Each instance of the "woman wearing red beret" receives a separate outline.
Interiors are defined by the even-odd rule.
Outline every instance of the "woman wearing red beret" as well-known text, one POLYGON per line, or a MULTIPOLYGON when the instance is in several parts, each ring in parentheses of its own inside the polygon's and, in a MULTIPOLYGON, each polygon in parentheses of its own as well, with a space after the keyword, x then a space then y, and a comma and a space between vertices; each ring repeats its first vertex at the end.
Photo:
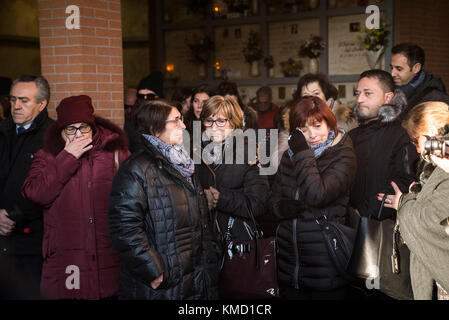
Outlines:
POLYGON ((64 98, 57 108, 58 120, 48 128, 44 136, 44 147, 36 153, 22 190, 25 198, 44 206, 43 268, 41 282, 41 293, 43 297, 51 299, 100 299, 118 296, 120 268, 119 256, 113 249, 109 235, 108 216, 109 195, 113 179, 119 164, 129 156, 126 136, 122 130, 108 120, 95 116, 91 98, 85 95, 64 98))

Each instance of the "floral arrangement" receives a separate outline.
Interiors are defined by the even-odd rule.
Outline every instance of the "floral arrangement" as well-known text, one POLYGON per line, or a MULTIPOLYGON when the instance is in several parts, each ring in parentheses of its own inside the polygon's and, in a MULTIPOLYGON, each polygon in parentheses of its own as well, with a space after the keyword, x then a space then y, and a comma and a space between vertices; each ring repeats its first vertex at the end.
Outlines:
POLYGON ((292 59, 293 58, 290 58, 286 61, 284 61, 280 63, 281 65, 282 71, 285 77, 297 77, 299 76, 302 69, 303 69, 303 65, 301 61, 292 59))
POLYGON ((313 59, 314 59, 318 58, 321 54, 325 47, 325 44, 322 37, 321 36, 317 36, 311 35, 309 40, 303 43, 300 48, 298 54, 301 57, 307 57, 313 59))
POLYGON ((214 49, 214 45, 212 41, 208 36, 201 37, 203 38, 197 39, 195 36, 195 40, 193 43, 189 43, 188 46, 191 52, 192 57, 191 60, 194 63, 198 65, 207 62, 210 52, 214 49))
POLYGON ((270 69, 274 67, 274 60, 273 56, 269 55, 271 56, 266 57, 264 60, 264 64, 267 69, 270 69))
POLYGON ((246 62, 250 64, 255 61, 261 60, 263 58, 262 41, 262 40, 258 32, 251 30, 247 41, 242 51, 246 62))
POLYGON ((388 23, 382 22, 379 29, 370 29, 362 28, 361 30, 364 34, 364 36, 359 38, 364 45, 366 50, 376 52, 382 48, 386 43, 389 32, 390 31, 386 28, 390 25, 388 23))

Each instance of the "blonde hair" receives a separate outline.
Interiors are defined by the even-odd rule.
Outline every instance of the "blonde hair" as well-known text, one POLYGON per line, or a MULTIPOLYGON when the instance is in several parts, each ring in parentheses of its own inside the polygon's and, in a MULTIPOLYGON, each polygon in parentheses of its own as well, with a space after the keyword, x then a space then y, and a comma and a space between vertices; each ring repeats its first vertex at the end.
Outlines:
POLYGON ((414 138, 422 135, 428 132, 432 128, 439 130, 449 123, 449 107, 446 103, 440 102, 425 102, 414 107, 407 115, 402 125, 406 130, 410 137, 414 138))
POLYGON ((237 101, 234 97, 230 96, 225 96, 215 95, 208 99, 205 103, 201 112, 200 117, 202 120, 221 112, 224 116, 228 118, 232 129, 243 129, 243 112, 237 101))

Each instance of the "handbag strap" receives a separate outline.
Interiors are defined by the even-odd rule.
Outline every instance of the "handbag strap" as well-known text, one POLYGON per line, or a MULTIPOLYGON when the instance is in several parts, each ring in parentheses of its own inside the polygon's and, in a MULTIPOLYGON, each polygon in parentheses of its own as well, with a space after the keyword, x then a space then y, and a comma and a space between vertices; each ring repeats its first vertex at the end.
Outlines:
POLYGON ((401 236, 400 235, 400 228, 398 223, 396 221, 396 223, 393 230, 393 244, 391 260, 392 262, 392 271, 395 275, 400 273, 400 256, 399 245, 401 236))
POLYGON ((118 171, 120 165, 119 160, 119 151, 117 150, 115 150, 114 155, 114 159, 116 171, 118 171))
POLYGON ((387 195, 386 193, 385 193, 382 199, 380 207, 377 215, 377 219, 380 219, 381 215, 385 202, 387 195))

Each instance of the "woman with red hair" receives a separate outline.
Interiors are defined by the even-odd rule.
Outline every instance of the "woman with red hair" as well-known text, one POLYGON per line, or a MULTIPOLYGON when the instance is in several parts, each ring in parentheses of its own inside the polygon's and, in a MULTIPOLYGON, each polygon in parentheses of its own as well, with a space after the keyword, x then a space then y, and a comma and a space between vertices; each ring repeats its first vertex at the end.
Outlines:
POLYGON ((280 221, 276 236, 279 250, 278 259, 278 276, 281 296, 288 299, 343 299, 348 284, 344 276, 337 271, 327 251, 317 219, 325 216, 328 220, 344 223, 349 201, 349 191, 355 177, 356 167, 356 157, 349 136, 338 130, 334 114, 324 101, 317 97, 300 98, 292 105, 289 117, 290 127, 289 148, 283 155, 275 180, 271 202, 274 214, 280 221))

